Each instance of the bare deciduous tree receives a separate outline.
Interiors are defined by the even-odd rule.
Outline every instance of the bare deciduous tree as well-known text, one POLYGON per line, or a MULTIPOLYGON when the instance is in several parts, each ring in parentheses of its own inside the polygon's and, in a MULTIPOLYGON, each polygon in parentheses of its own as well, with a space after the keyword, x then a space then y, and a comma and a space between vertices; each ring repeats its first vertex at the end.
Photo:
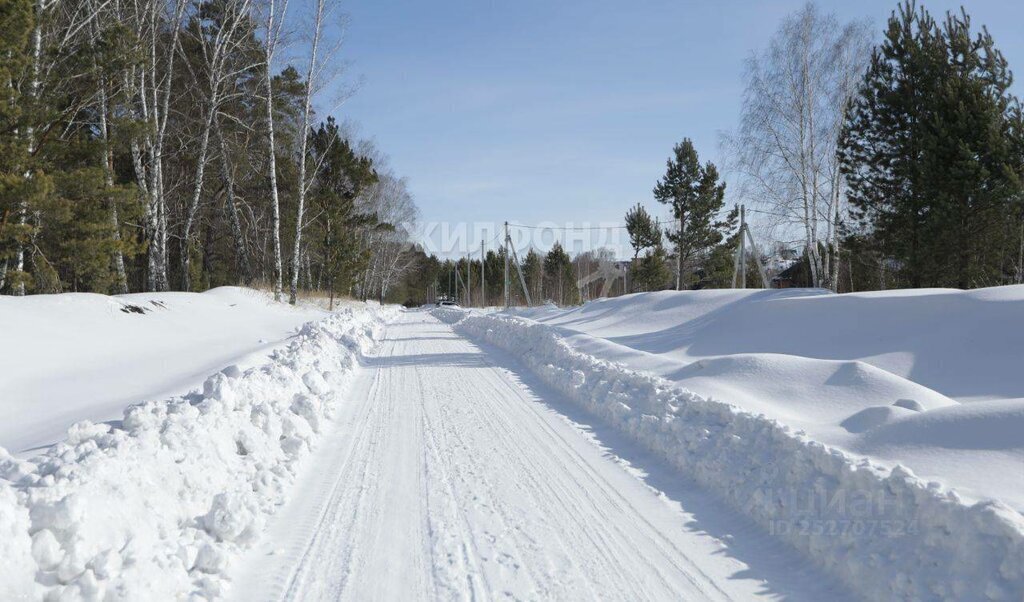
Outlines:
POLYGON ((314 0, 315 4, 310 36, 309 54, 303 93, 303 104, 300 124, 297 204, 294 241, 291 262, 289 300, 292 305, 296 303, 302 256, 301 250, 302 234, 305 227, 305 219, 306 197, 316 173, 317 165, 310 169, 307 160, 308 143, 313 123, 313 99, 328 83, 339 67, 333 60, 341 44, 341 37, 331 40, 325 40, 327 22, 338 6, 336 0, 314 0))
POLYGON ((869 27, 863 21, 841 25, 834 15, 822 13, 814 4, 810 3, 787 18, 764 51, 751 57, 747 65, 743 112, 738 134, 726 138, 726 144, 742 177, 741 192, 769 214, 775 227, 799 229, 810 264, 813 285, 835 288, 837 272, 838 228, 845 196, 836 158, 836 148, 845 111, 856 88, 856 80, 867 64, 871 39, 869 27))
POLYGON ((181 243, 181 264, 182 290, 191 290, 191 254, 190 245, 192 230, 201 201, 211 133, 215 126, 216 118, 227 82, 238 76, 238 71, 248 69, 249 65, 231 65, 230 60, 236 49, 245 37, 242 29, 248 24, 249 0, 229 0, 222 5, 222 12, 211 19, 197 14, 194 29, 189 30, 198 43, 203 61, 201 67, 205 74, 196 72, 187 61, 195 85, 205 89, 205 109, 198 142, 199 146, 193 180, 193 191, 185 212, 181 243))
POLYGON ((389 228, 375 228, 364 233, 363 242, 373 259, 362 279, 362 296, 367 297, 374 295, 383 300, 392 285, 413 265, 414 255, 409 252, 409 241, 418 215, 418 211, 407 188, 407 181, 386 173, 379 176, 379 180, 359 199, 358 210, 363 213, 376 215, 379 221, 393 227, 389 228))
POLYGON ((277 174, 273 88, 273 67, 276 53, 282 41, 283 25, 287 12, 288 0, 265 0, 261 5, 264 14, 264 99, 265 104, 268 163, 267 168, 271 200, 271 233, 274 273, 273 280, 274 300, 281 301, 283 293, 283 264, 280 232, 281 220, 280 201, 277 174))

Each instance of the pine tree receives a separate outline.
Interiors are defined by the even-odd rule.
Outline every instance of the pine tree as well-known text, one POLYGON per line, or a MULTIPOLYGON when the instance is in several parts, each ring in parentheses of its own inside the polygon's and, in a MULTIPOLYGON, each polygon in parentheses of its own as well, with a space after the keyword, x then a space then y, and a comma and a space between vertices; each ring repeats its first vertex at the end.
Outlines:
POLYGON ((848 112, 838 151, 854 214, 884 257, 890 257, 911 286, 975 286, 1006 281, 1004 256, 1008 243, 1006 221, 1016 222, 1015 200, 1020 196, 1020 166, 1012 136, 1012 117, 1018 102, 1007 92, 1012 80, 1005 60, 985 29, 973 36, 967 13, 949 14, 941 27, 924 9, 917 10, 908 0, 890 17, 884 41, 874 52, 858 98, 848 112))
POLYGON ((359 247, 356 233, 359 228, 368 227, 393 229, 393 225, 380 223, 376 215, 359 212, 355 201, 363 191, 378 179, 371 160, 356 153, 349 142, 343 138, 334 119, 330 118, 311 134, 309 144, 310 162, 319 166, 310 193, 310 201, 321 216, 310 232, 314 247, 306 252, 318 253, 324 273, 323 281, 329 293, 332 310, 335 293, 349 288, 355 275, 364 270, 370 258, 368 251, 359 247))
MULTIPOLYGON (((701 278, 697 286, 701 288, 727 288, 732 286, 733 276, 735 269, 735 257, 740 245, 740 238, 742 234, 737 227, 739 216, 739 206, 735 207, 726 214, 722 221, 725 231, 732 233, 711 249, 703 263, 700 270, 701 278)), ((748 262, 748 273, 747 282, 761 282, 755 262, 748 262)))
POLYGON ((634 260, 638 257, 639 253, 660 244, 662 240, 662 233, 660 227, 643 206, 639 204, 628 210, 625 216, 626 227, 634 253, 634 260))
MULTIPOLYGON (((530 292, 531 297, 539 302, 542 300, 545 294, 544 281, 544 262, 540 255, 531 247, 524 258, 522 267, 525 281, 530 292)), ((513 287, 513 291, 517 287, 513 287)))
POLYGON ((558 305, 574 304, 578 297, 571 259, 559 242, 556 240, 544 259, 543 268, 548 290, 558 305))
MULTIPOLYGON (((659 263, 650 256, 660 253, 664 260, 664 250, 662 246, 662 231, 656 220, 651 217, 644 207, 638 203, 635 207, 628 210, 625 217, 627 230, 634 253, 631 264, 631 283, 633 291, 647 290, 657 290, 665 279, 660 273, 651 269, 655 265, 659 263), (643 268, 638 260, 639 254, 644 251, 648 251, 644 259, 643 268)), ((664 265, 660 267, 665 270, 664 265)))
POLYGON ((634 291, 655 291, 664 289, 671 284, 672 273, 668 265, 667 255, 660 241, 648 250, 643 257, 636 261, 632 283, 634 291))
POLYGON ((32 2, 28 0, 0 0, 0 54, 3 58, 0 62, 0 291, 21 293, 32 288, 31 277, 26 268, 25 253, 38 226, 30 216, 47 200, 52 188, 52 182, 41 170, 30 152, 26 136, 35 120, 38 105, 28 87, 32 69, 32 55, 29 49, 31 37, 36 24, 32 2))
POLYGON ((701 166, 698 155, 690 139, 685 139, 673 147, 673 157, 668 159, 665 176, 656 184, 653 193, 656 200, 670 207, 679 229, 667 232, 667 237, 676 247, 676 290, 684 286, 683 272, 697 254, 702 253, 722 240, 724 224, 715 220, 724 205, 725 182, 720 182, 717 169, 710 161, 701 166))

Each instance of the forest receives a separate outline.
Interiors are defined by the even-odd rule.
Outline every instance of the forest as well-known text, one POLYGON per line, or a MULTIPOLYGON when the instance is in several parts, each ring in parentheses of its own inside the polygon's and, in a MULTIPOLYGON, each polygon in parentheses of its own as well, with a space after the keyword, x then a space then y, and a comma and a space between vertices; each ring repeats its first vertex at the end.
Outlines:
POLYGON ((294 303, 301 290, 329 291, 364 298, 383 298, 408 264, 405 249, 418 212, 404 180, 389 168, 386 154, 351 135, 328 111, 318 114, 313 103, 339 74, 338 6, 329 0, 313 0, 301 26, 290 26, 288 0, 82 0, 1 0, 0 7, 2 101, 0 105, 0 292, 14 295, 79 291, 106 293, 177 290, 196 291, 228 284, 262 287, 294 303))
POLYGON ((309 0, 298 28, 286 0, 81 0, 0 0, 3 94, 0 110, 0 294, 198 290, 233 284, 264 288, 294 303, 303 290, 416 305, 445 296, 476 305, 528 301, 570 304, 603 295, 664 289, 710 288, 740 286, 811 286, 843 292, 909 287, 980 287, 1024 282, 1024 116, 1009 66, 985 27, 975 25, 965 10, 938 18, 911 1, 896 6, 881 32, 867 21, 844 22, 811 3, 784 19, 766 47, 752 52, 743 69, 744 94, 737 127, 722 136, 720 166, 702 159, 693 141, 684 137, 674 146, 649 198, 623 208, 632 258, 601 248, 572 255, 563 247, 519 249, 506 276, 505 244, 458 259, 430 256, 416 243, 417 210, 406 180, 389 168, 387 155, 337 120, 326 95, 343 70, 335 0, 309 0), (747 235, 740 232, 740 204, 746 213, 747 235))

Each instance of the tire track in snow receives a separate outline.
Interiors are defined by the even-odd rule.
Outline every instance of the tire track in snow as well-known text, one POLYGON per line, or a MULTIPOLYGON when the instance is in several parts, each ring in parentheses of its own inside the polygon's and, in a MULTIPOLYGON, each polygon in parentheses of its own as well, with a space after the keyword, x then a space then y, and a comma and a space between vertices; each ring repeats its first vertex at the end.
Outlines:
MULTIPOLYGON (((641 538, 657 547, 664 561, 672 565, 676 573, 685 577, 690 584, 698 590, 702 599, 728 599, 727 595, 698 567, 688 560, 684 551, 667 538, 652 524, 644 518, 642 511, 637 508, 579 453, 564 437, 548 424, 533 400, 522 399, 520 403, 515 403, 506 395, 495 395, 509 410, 509 415, 529 413, 541 427, 540 431, 534 430, 527 433, 537 445, 551 451, 551 455, 570 459, 577 470, 560 471, 565 478, 572 480, 574 487, 583 493, 591 503, 589 507, 600 510, 603 505, 610 504, 624 516, 630 518, 630 529, 624 529, 605 513, 594 518, 612 528, 620 542, 625 542, 627 547, 639 547, 636 539, 641 538), (604 501, 598 502, 594 495, 600 495, 604 501)), ((498 390, 512 389, 522 397, 521 386, 516 383, 510 374, 502 379, 488 379, 488 384, 498 390)), ((652 564, 665 586, 671 587, 671 578, 656 564, 652 564)), ((581 511, 587 511, 587 505, 577 506, 581 511)), ((562 483, 561 479, 553 478, 549 482, 562 483)), ((561 490, 563 497, 568 488, 562 485, 561 490)), ((525 421, 530 418, 520 418, 525 421)))
MULTIPOLYGON (((680 574, 686 576, 693 586, 701 590, 701 594, 707 599, 726 599, 727 595, 695 564, 691 562, 682 549, 668 538, 664 536, 658 528, 645 518, 644 513, 640 510, 599 471, 594 468, 564 436, 556 431, 547 421, 536 403, 525 403, 520 405, 521 411, 532 413, 542 426, 549 442, 555 445, 564 452, 565 457, 570 458, 579 469, 579 473, 585 474, 592 480, 600 485, 596 490, 629 517, 634 525, 641 527, 635 530, 636 535, 644 537, 660 549, 666 561, 672 563, 680 574)), ((507 379, 501 381, 497 386, 514 387, 518 384, 507 379)), ((630 538, 630 533, 615 525, 623 537, 630 538)), ((585 484, 573 476, 573 471, 566 471, 581 487, 585 484)), ((514 375, 508 375, 514 379, 514 375)))
MULTIPOLYGON (((235 599, 306 600, 456 599, 470 600, 506 597, 521 599, 745 599, 775 591, 728 553, 726 543, 689 525, 691 516, 631 472, 580 427, 544 401, 545 389, 532 389, 501 363, 508 361, 461 338, 428 314, 408 311, 390 326, 378 351, 360 371, 339 414, 341 423, 307 469, 324 471, 318 478, 307 478, 268 532, 293 542, 289 553, 272 556, 255 569, 278 575, 275 588, 240 588, 235 599), (303 508, 315 508, 314 518, 300 515, 303 508)), ((820 599, 820 592, 810 592, 806 599, 820 599)), ((781 588, 793 599, 794 588, 781 588)))

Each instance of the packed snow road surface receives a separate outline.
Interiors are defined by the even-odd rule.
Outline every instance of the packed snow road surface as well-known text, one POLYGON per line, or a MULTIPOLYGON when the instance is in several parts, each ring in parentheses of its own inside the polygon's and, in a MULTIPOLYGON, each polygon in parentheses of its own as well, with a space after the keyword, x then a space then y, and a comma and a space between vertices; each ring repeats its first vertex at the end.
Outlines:
POLYGON ((724 600, 756 597, 817 600, 846 598, 835 582, 805 567, 811 563, 780 546, 741 517, 726 510, 657 461, 599 426, 586 427, 588 420, 519 369, 516 360, 497 350, 476 347, 428 314, 408 311, 388 327, 381 345, 356 377, 347 398, 289 502, 272 520, 263 538, 235 568, 233 594, 237 600, 287 600, 516 599, 724 600))

